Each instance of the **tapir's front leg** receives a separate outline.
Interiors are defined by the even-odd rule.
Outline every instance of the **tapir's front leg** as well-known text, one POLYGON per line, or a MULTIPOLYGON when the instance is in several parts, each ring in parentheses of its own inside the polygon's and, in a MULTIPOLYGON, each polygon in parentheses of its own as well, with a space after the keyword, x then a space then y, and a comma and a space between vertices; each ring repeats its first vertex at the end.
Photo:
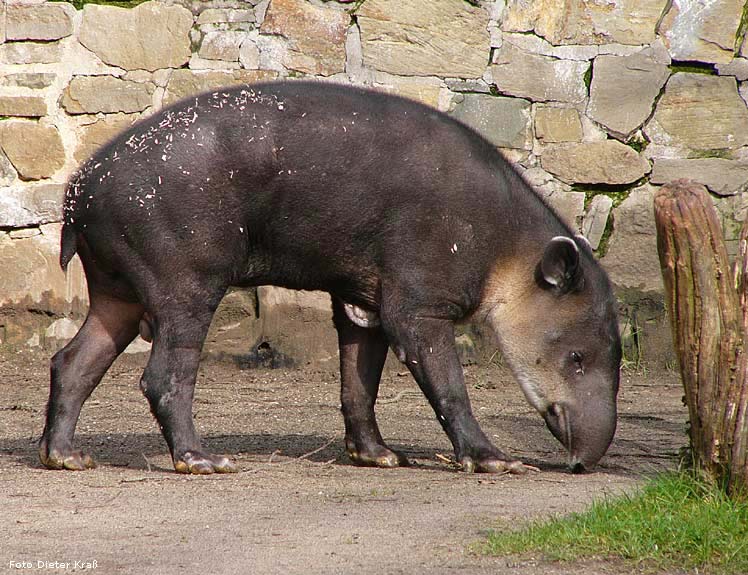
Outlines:
POLYGON ((521 462, 510 458, 492 444, 480 428, 472 412, 464 381, 464 377, 455 346, 453 323, 448 320, 419 317, 415 314, 401 313, 391 317, 383 315, 382 319, 398 356, 408 367, 432 406, 442 426, 453 444, 457 460, 465 471, 525 473, 526 469, 521 462))

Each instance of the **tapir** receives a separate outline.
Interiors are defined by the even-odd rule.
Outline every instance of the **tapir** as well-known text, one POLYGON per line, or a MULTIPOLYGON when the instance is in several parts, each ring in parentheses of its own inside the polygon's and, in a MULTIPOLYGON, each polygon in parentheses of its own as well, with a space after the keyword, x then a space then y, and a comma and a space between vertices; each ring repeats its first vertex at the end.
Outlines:
POLYGON ((389 349, 407 366, 453 445, 456 460, 465 471, 523 473, 528 467, 492 445, 473 415, 455 345, 455 324, 471 321, 487 323, 526 397, 566 449, 571 471, 590 470, 605 453, 614 436, 621 353, 615 301, 609 280, 584 240, 574 234, 490 142, 466 125, 423 104, 373 90, 322 82, 282 81, 222 89, 189 97, 138 122, 98 150, 70 179, 64 199, 60 262, 63 269, 77 253, 87 277, 90 310, 78 334, 51 359, 51 385, 39 457, 48 468, 79 470, 94 466, 92 457, 74 448, 73 436, 81 408, 114 360, 140 332, 153 343, 140 385, 168 445, 176 472, 201 474, 237 471, 233 460, 204 450, 193 423, 192 403, 201 349, 215 310, 229 287, 266 285, 329 292, 340 351, 341 401, 347 453, 356 464, 385 467, 408 464, 404 456, 385 445, 374 412, 382 368, 389 349))

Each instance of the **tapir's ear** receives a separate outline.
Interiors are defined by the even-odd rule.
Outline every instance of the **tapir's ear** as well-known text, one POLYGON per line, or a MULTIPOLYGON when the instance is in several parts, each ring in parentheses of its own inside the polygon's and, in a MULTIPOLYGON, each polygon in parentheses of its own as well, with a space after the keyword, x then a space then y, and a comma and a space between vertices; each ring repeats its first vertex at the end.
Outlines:
POLYGON ((581 279, 579 272, 579 247, 570 237, 558 236, 550 240, 545 249, 541 260, 536 269, 536 278, 541 285, 548 288, 554 288, 562 293, 568 292, 578 286, 581 279))
POLYGON ((576 234, 575 237, 578 241, 583 246, 591 251, 593 251, 592 245, 589 241, 585 236, 580 234, 576 234))

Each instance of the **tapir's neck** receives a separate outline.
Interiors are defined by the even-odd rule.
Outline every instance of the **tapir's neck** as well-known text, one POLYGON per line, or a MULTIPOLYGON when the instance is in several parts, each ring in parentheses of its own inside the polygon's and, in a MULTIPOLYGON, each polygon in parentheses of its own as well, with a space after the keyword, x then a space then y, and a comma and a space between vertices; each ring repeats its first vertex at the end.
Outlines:
POLYGON ((484 283, 480 300, 480 304, 473 316, 474 321, 502 324, 504 320, 521 311, 522 307, 527 304, 527 299, 537 287, 534 278, 534 270, 539 260, 534 252, 529 252, 517 245, 517 251, 523 252, 524 257, 517 256, 497 260, 489 272, 484 283))
POLYGON ((526 326, 522 325, 535 310, 535 298, 539 289, 534 278, 534 270, 541 255, 524 249, 525 257, 512 259, 507 261, 497 261, 484 286, 481 304, 473 316, 474 320, 488 325, 494 333, 505 361, 514 374, 528 401, 538 412, 544 413, 547 408, 547 402, 538 387, 539 383, 522 368, 532 359, 523 356, 527 353, 527 345, 523 342, 526 326))

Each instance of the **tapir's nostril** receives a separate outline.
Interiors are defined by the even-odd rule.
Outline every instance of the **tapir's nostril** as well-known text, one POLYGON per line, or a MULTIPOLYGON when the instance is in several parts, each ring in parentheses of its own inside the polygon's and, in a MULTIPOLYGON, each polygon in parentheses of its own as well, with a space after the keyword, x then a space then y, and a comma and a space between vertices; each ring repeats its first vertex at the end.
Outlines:
POLYGON ((587 470, 586 469, 583 463, 575 460, 572 460, 569 465, 570 469, 573 474, 579 474, 583 473, 587 470))

